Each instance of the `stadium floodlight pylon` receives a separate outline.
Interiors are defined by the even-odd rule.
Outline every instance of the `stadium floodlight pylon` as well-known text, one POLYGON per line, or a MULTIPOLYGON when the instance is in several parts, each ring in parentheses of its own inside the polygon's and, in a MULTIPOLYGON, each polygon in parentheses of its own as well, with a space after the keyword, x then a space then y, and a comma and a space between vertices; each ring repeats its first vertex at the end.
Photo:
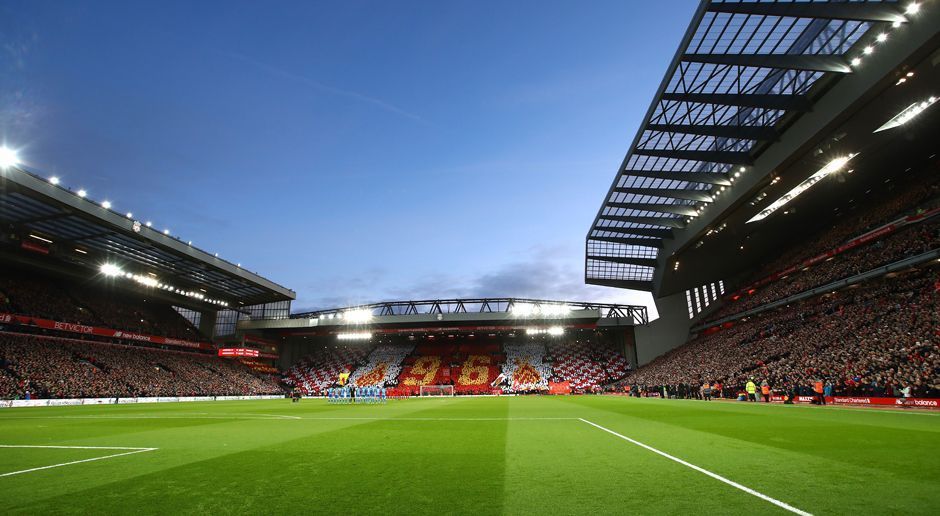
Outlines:
POLYGON ((455 396, 454 385, 421 385, 419 389, 421 397, 430 396, 455 396))

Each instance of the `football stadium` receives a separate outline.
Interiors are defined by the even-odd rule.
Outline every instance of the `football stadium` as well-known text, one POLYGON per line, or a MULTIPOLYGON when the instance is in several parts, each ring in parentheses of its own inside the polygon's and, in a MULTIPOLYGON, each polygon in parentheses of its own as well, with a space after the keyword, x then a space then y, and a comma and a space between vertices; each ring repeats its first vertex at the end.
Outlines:
MULTIPOLYGON (((630 100, 648 107, 642 120, 623 122, 637 130, 607 192, 596 191, 597 217, 585 220, 583 284, 650 294, 654 305, 573 299, 447 296, 392 300, 373 299, 325 308, 297 307, 298 292, 94 195, 75 183, 24 162, 9 133, 0 154, 0 508, 3 514, 303 514, 938 514, 940 503, 940 107, 940 2, 925 1, 700 1, 651 98, 630 100)), ((262 245, 245 233, 235 248, 262 245)))

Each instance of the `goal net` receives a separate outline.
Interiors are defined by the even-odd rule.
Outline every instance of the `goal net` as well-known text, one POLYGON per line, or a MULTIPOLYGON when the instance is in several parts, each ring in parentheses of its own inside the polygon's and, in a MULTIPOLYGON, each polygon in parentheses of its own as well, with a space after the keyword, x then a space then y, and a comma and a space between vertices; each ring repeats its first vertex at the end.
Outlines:
POLYGON ((420 396, 454 396, 454 385, 422 385, 420 388, 420 396))

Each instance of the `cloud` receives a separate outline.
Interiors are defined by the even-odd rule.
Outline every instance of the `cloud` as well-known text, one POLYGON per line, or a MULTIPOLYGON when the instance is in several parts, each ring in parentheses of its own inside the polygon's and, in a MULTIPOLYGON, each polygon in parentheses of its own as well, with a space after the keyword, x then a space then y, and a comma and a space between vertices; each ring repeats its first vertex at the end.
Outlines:
MULTIPOLYGON (((540 247, 530 249, 524 258, 502 264, 480 274, 468 275, 428 272, 408 284, 401 285, 396 276, 385 271, 373 271, 347 278, 332 278, 324 284, 310 287, 313 292, 343 292, 348 295, 330 295, 298 300, 297 306, 307 306, 323 309, 386 301, 495 297, 510 297, 570 301, 598 302, 649 306, 650 320, 657 316, 650 293, 584 284, 583 276, 583 262, 579 257, 573 260, 569 249, 562 247, 540 247)), ((307 311, 296 308, 296 312, 307 311)))
POLYGON ((263 62, 238 52, 218 51, 219 54, 235 59, 254 66, 274 75, 299 82, 328 94, 349 98, 363 103, 370 104, 383 110, 426 124, 428 122, 420 116, 380 99, 352 90, 343 89, 328 85, 319 81, 263 62))

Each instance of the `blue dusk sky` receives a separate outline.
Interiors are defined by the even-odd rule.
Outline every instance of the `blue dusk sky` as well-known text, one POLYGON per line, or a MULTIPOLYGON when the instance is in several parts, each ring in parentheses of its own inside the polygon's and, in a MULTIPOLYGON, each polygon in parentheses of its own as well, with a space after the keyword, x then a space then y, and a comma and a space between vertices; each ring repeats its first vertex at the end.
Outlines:
POLYGON ((297 291, 294 309, 335 307, 383 300, 483 296, 511 296, 651 304, 649 294, 584 285, 584 237, 696 8, 697 1, 569 1, 183 2, 0 1, 0 136, 32 169, 60 177, 65 186, 88 189, 90 199, 105 200, 180 237, 297 291))

